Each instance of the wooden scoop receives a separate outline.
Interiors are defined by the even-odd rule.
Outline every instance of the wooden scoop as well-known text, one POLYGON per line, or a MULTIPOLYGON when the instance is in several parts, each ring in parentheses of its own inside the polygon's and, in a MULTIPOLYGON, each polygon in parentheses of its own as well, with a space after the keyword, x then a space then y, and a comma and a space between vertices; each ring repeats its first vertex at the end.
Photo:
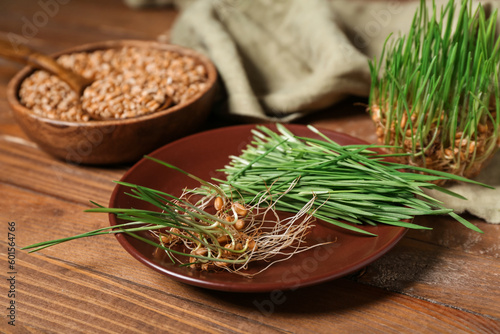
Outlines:
POLYGON ((16 45, 4 40, 0 40, 0 56, 15 61, 40 69, 45 70, 55 75, 64 81, 75 91, 81 96, 85 88, 90 85, 94 81, 83 77, 76 73, 58 64, 52 57, 33 50, 23 45, 16 45))

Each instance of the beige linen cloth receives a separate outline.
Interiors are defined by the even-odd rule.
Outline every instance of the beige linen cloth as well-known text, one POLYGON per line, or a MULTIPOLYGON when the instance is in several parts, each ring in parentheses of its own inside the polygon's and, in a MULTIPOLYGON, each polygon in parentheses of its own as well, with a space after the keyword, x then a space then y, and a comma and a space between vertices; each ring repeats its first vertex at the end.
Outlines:
MULTIPOLYGON (((385 40, 391 33, 397 37, 408 29, 420 1, 275 0, 124 0, 132 7, 169 4, 177 6, 181 12, 170 33, 170 42, 186 46, 202 52, 209 56, 218 68, 226 94, 223 108, 225 116, 247 121, 268 121, 289 122, 307 114, 334 104, 347 96, 368 96, 370 87, 368 60, 380 55, 385 40)), ((467 211, 491 223, 500 223, 500 151, 477 179, 498 188, 491 190, 467 184, 450 186, 452 190, 465 196, 468 200, 460 200, 438 192, 431 193, 459 213, 467 211)), ((493 8, 500 7, 500 1, 482 1, 483 5, 493 8)), ((446 0, 438 0, 438 7, 446 0)))

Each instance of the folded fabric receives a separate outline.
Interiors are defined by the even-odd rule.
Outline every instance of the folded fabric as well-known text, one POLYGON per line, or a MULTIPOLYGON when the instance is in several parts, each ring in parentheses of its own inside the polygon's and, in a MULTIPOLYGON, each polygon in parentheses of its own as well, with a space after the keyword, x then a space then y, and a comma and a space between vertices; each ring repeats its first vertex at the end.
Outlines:
MULTIPOLYGON (((181 12, 170 33, 172 43, 190 47, 208 55, 218 68, 226 94, 223 111, 225 116, 247 121, 273 121, 286 122, 294 120, 316 110, 332 105, 348 95, 368 96, 370 87, 368 60, 380 56, 384 43, 389 35, 397 37, 407 31, 420 1, 403 1, 263 0, 124 0, 130 5, 136 7, 158 4, 171 4, 177 6, 181 12)), ((491 185, 498 187, 495 191, 466 184, 454 186, 450 189, 467 197, 469 201, 459 200, 438 192, 433 192, 434 196, 444 201, 446 206, 452 207, 459 212, 468 211, 492 223, 500 223, 500 151, 478 178, 491 185)), ((494 2, 481 1, 484 6, 499 5, 498 1, 494 2)), ((444 4, 448 0, 437 0, 437 6, 444 4)))
POLYGON ((426 192, 444 203, 446 207, 452 209, 457 213, 462 213, 466 211, 478 217, 482 218, 489 223, 500 224, 500 152, 497 152, 493 158, 486 167, 482 170, 480 174, 475 180, 495 187, 495 189, 487 189, 479 185, 463 184, 451 185, 448 189, 465 197, 467 200, 460 199, 434 190, 426 192))
POLYGON ((333 104, 348 95, 367 95, 369 91, 369 75, 366 57, 352 45, 336 23, 329 2, 324 0, 279 0, 275 1, 255 0, 253 1, 195 1, 182 12, 171 32, 171 42, 191 47, 204 52, 214 61, 221 75, 228 94, 228 108, 230 115, 252 120, 290 121, 307 113, 333 104))

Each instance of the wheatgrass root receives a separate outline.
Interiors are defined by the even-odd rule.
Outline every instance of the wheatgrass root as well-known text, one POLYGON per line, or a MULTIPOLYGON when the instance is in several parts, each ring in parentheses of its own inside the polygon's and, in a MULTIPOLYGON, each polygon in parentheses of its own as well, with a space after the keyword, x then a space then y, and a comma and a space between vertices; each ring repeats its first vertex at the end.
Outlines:
POLYGON ((214 217, 218 218, 212 221, 200 220, 196 223, 201 227, 197 233, 188 228, 189 224, 185 224, 186 229, 175 227, 162 230, 152 230, 151 232, 161 246, 155 250, 155 256, 160 258, 171 257, 174 261, 201 271, 218 271, 223 270, 249 277, 253 276, 267 269, 275 263, 288 259, 297 253, 319 246, 319 244, 307 245, 305 238, 313 226, 314 218, 310 214, 314 198, 305 207, 292 217, 283 219, 275 212, 273 204, 265 193, 251 207, 235 199, 229 198, 218 192, 214 194, 207 193, 207 187, 184 192, 180 199, 189 203, 201 193, 205 193, 204 197, 193 204, 195 208, 187 206, 181 202, 176 203, 190 212, 201 210, 208 211, 215 211, 214 217), (251 266, 251 262, 262 261, 266 263, 264 268, 251 272, 247 271, 251 266), (181 248, 189 260, 183 260, 181 256, 177 256, 168 250, 181 248))

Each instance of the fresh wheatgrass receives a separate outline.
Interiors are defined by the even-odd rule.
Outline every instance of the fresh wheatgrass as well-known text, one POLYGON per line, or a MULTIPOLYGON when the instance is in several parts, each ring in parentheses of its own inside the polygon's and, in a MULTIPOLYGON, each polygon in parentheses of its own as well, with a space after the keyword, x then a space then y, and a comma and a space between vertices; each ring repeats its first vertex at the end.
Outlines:
POLYGON ((415 14, 408 33, 386 44, 380 58, 370 62, 372 85, 369 100, 369 111, 377 127, 377 134, 381 143, 392 146, 394 152, 404 152, 410 154, 400 157, 400 162, 469 177, 475 176, 500 145, 499 131, 500 111, 499 66, 500 62, 499 39, 496 32, 497 20, 497 11, 489 12, 480 3, 473 12, 471 0, 462 0, 458 11, 453 0, 438 10, 433 0, 431 11, 425 1, 421 0, 420 7, 415 14))
POLYGON ((309 125, 310 130, 321 136, 322 140, 295 136, 283 126, 278 124, 276 133, 265 126, 259 126, 253 131, 254 139, 239 156, 230 156, 230 162, 223 170, 227 176, 226 180, 218 179, 221 189, 228 193, 238 193, 245 203, 251 204, 266 195, 277 211, 296 212, 315 197, 312 216, 340 227, 366 234, 371 234, 357 226, 383 224, 420 229, 428 229, 410 222, 414 216, 448 214, 472 230, 481 232, 477 227, 443 206, 442 203, 424 193, 423 188, 435 189, 463 199, 463 197, 435 184, 439 180, 452 180, 478 183, 453 174, 388 161, 388 157, 397 157, 401 154, 376 154, 375 149, 388 147, 369 145, 352 145, 342 146, 329 139, 315 128, 309 125), (420 174, 414 171, 427 173, 420 174))
POLYGON ((66 238, 37 243, 23 248, 35 252, 61 243, 80 238, 109 234, 127 234, 155 247, 153 255, 159 260, 169 260, 173 263, 205 271, 225 270, 248 277, 256 275, 267 269, 275 263, 283 261, 298 253, 325 244, 306 245, 305 238, 313 224, 315 218, 310 214, 313 210, 314 197, 292 216, 283 219, 274 210, 274 203, 269 203, 265 195, 252 206, 246 205, 230 193, 228 197, 220 188, 163 161, 148 156, 148 158, 176 171, 185 174, 203 184, 206 196, 199 197, 199 190, 185 190, 179 198, 158 190, 133 184, 121 182, 116 183, 130 188, 128 195, 152 206, 157 210, 149 210, 133 208, 106 208, 94 203, 97 207, 85 211, 114 214, 122 223, 66 238), (264 261, 267 265, 251 272, 247 271, 249 264, 256 261, 264 261))
POLYGON ((376 151, 387 146, 363 145, 339 145, 313 127, 308 128, 322 139, 295 136, 282 125, 277 124, 277 132, 261 125, 252 130, 254 140, 237 156, 230 156, 230 163, 222 170, 228 175, 225 180, 210 180, 219 184, 210 183, 165 162, 151 157, 147 158, 199 181, 200 187, 193 189, 185 189, 179 198, 159 190, 122 182, 117 183, 129 188, 128 195, 151 206, 156 209, 120 208, 107 208, 94 203, 97 207, 86 211, 114 214, 122 223, 70 237, 38 243, 24 247, 32 252, 79 238, 121 233, 129 235, 155 247, 154 256, 162 260, 204 271, 223 270, 251 277, 265 270, 274 264, 288 259, 296 254, 324 244, 306 244, 306 237, 316 218, 340 227, 367 235, 376 236, 357 226, 384 224, 419 229, 430 229, 410 222, 414 216, 448 214, 472 230, 482 232, 478 228, 423 192, 423 188, 436 189, 455 196, 460 196, 437 185, 432 181, 448 179, 478 183, 456 175, 388 161, 390 157, 400 156, 400 154, 382 154, 376 151), (267 264, 256 271, 248 272, 249 264, 256 261, 267 264), (292 213, 291 217, 282 218, 279 211, 292 213), (405 170, 427 172, 423 174, 405 172, 405 170))

